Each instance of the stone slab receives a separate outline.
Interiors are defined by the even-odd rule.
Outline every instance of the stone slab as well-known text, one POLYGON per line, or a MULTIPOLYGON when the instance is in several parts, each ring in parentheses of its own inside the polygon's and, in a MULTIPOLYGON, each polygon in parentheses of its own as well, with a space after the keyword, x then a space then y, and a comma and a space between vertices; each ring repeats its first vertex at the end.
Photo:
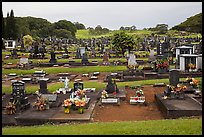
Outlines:
POLYGON ((186 95, 185 94, 185 99, 180 100, 176 99, 163 99, 163 94, 159 93, 161 94, 155 94, 155 98, 157 105, 158 103, 159 108, 162 112, 163 113, 165 118, 176 118, 188 116, 201 116, 202 114, 202 105, 190 97, 186 95))

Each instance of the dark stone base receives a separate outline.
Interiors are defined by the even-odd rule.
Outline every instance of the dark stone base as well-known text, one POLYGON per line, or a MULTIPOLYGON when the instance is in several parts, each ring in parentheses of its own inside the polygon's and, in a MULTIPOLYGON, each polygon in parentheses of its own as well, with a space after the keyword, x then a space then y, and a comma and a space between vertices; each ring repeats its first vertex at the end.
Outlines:
POLYGON ((156 102, 157 103, 159 108, 162 112, 165 118, 177 118, 181 117, 198 116, 202 116, 202 105, 190 97, 186 95, 185 94, 185 99, 162 99, 163 95, 164 94, 155 94, 155 98, 156 102))

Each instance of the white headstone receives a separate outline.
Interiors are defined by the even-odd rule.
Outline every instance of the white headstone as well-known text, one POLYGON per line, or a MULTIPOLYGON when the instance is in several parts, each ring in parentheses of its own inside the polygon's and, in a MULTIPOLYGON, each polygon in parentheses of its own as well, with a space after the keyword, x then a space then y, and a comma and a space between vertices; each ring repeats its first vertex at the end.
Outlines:
POLYGON ((28 62, 28 58, 20 58, 20 64, 27 64, 28 62))

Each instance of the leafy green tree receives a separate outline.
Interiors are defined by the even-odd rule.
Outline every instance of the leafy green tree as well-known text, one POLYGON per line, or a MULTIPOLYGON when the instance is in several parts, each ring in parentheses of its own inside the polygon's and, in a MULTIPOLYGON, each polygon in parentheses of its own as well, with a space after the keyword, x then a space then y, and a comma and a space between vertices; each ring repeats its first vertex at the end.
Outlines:
POLYGON ((16 20, 14 16, 14 13, 13 8, 10 13, 9 21, 9 25, 8 23, 10 30, 9 28, 10 34, 9 38, 12 39, 16 40, 18 37, 18 29, 16 24, 16 20))
POLYGON ((65 20, 61 20, 59 21, 54 23, 54 29, 64 29, 71 32, 72 37, 75 37, 75 34, 77 30, 75 26, 72 22, 65 20))
POLYGON ((158 31, 158 34, 163 34, 167 33, 168 29, 168 25, 166 24, 157 24, 157 26, 155 28, 156 31, 158 31))
POLYGON ((133 36, 125 33, 123 30, 122 32, 116 33, 113 35, 111 42, 113 45, 113 46, 118 53, 122 53, 124 56, 124 54, 127 48, 129 51, 130 52, 133 48, 135 44, 136 46, 136 42, 133 36))
POLYGON ((65 29, 55 29, 54 32, 56 38, 73 38, 73 37, 70 31, 69 31, 65 29))
POLYGON ((83 23, 75 22, 74 24, 77 30, 86 29, 85 26, 86 25, 81 24, 83 23))
POLYGON ((200 14, 197 14, 188 18, 187 19, 187 20, 181 23, 180 24, 173 27, 170 29, 173 30, 184 31, 196 33, 202 33, 202 13, 198 13, 200 14))

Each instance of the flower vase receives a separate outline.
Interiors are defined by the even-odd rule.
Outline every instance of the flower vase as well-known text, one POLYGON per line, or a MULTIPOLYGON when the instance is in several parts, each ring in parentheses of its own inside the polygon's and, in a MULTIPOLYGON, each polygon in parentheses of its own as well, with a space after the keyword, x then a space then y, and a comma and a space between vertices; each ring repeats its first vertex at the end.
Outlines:
POLYGON ((162 68, 159 68, 158 71, 159 74, 162 74, 166 72, 166 69, 162 68))
POLYGON ((69 114, 70 112, 70 107, 64 107, 64 112, 65 114, 69 114))
POLYGON ((78 110, 78 111, 81 115, 84 111, 84 108, 83 107, 79 107, 78 110))

